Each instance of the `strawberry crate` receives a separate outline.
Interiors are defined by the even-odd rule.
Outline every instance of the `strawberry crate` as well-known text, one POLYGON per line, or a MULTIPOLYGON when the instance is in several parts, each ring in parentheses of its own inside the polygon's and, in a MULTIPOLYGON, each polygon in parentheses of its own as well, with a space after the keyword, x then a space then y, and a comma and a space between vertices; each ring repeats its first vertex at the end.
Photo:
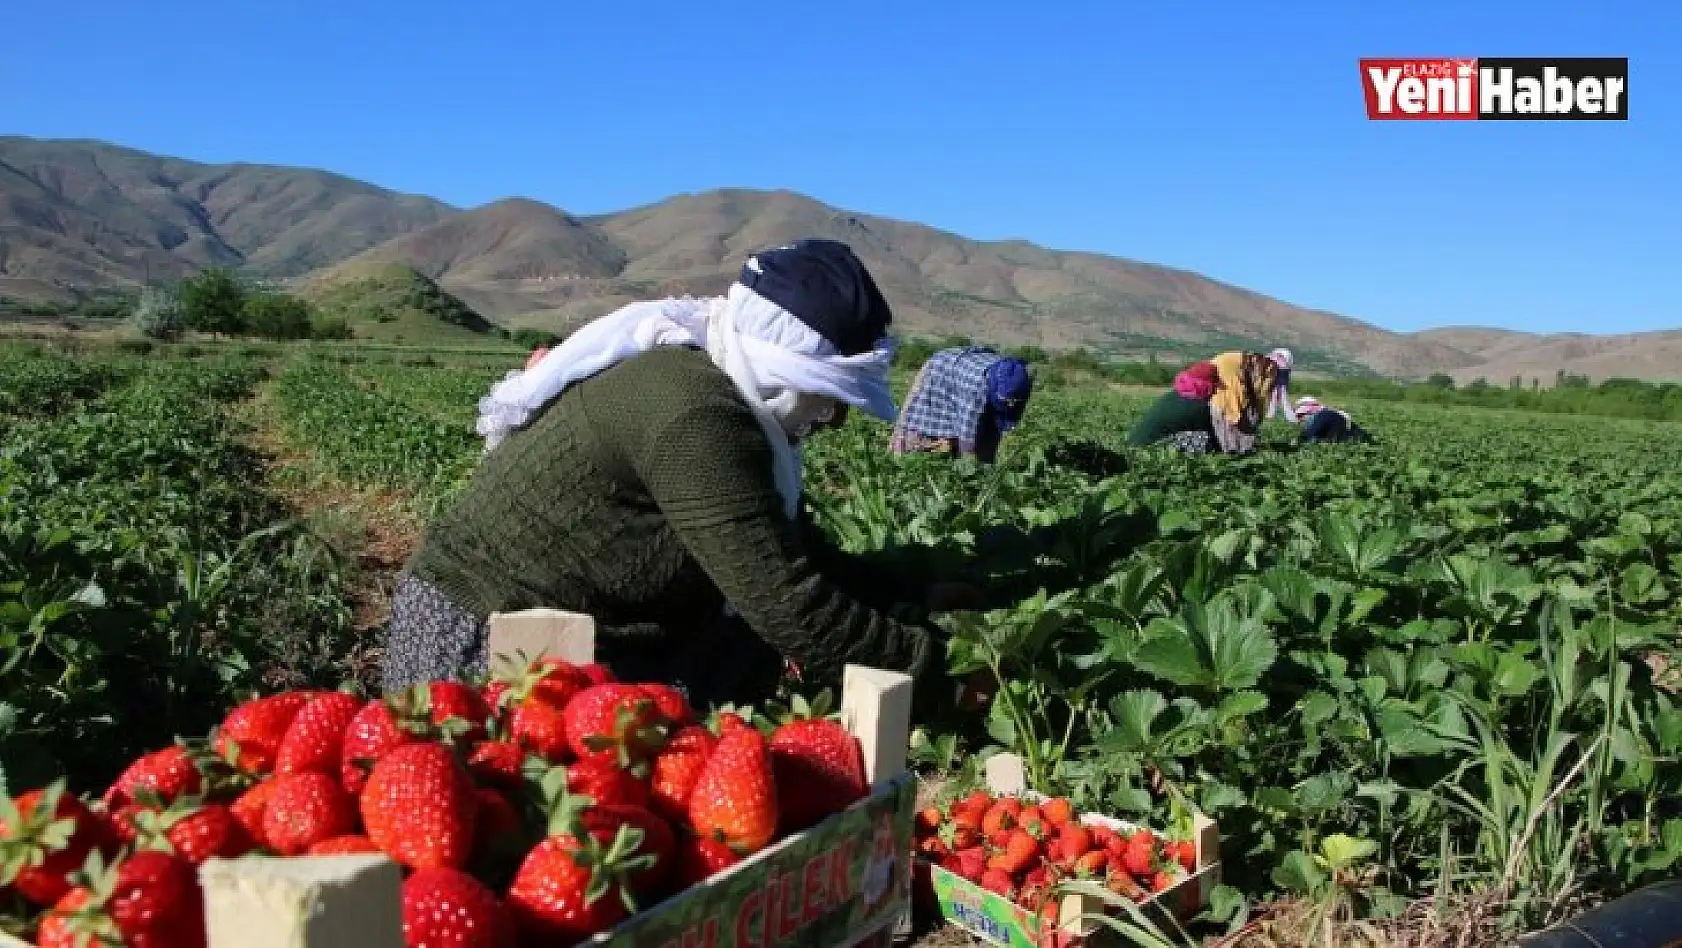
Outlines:
MULTIPOLYGON (((1089 894, 1067 894, 1041 915, 923 857, 917 859, 919 907, 933 908, 945 920, 990 943, 1015 948, 1084 948, 1103 926, 1094 916, 1126 914, 1126 909, 1089 894)), ((1192 831, 1195 867, 1171 886, 1151 895, 1138 905, 1146 917, 1165 923, 1169 916, 1184 921, 1205 907, 1220 877, 1218 828, 1214 821, 1198 813, 1192 831)), ((996 795, 1018 797, 1031 802, 1044 802, 1048 798, 1028 788, 1023 760, 1014 754, 999 754, 986 761, 985 776, 988 791, 996 795)), ((1104 827, 1127 836, 1143 828, 1133 823, 1097 814, 1081 814, 1078 820, 1087 827, 1104 827)))
MULTIPOLYGON (((811 828, 781 840, 727 870, 651 906, 583 944, 683 948, 794 946, 886 948, 909 919, 915 782, 906 766, 912 679, 902 674, 852 664, 844 669, 841 720, 862 745, 869 795, 811 828)), ((287 858, 211 859, 202 868, 208 948, 403 948, 399 865, 380 854, 287 858)), ((547 655, 578 663, 593 660, 594 624, 590 617, 550 609, 492 616, 490 648, 496 663, 547 655)), ((37 947, 0 931, 0 948, 37 947)))

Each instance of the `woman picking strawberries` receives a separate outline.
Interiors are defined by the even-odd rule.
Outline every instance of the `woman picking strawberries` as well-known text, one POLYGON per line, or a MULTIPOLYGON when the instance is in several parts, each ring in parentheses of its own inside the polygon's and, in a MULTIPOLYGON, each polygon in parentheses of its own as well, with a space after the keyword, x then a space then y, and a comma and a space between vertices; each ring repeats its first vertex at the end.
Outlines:
POLYGON ((632 304, 591 323, 498 384, 481 403, 478 426, 488 453, 453 509, 432 525, 400 578, 393 601, 384 669, 388 691, 425 681, 482 674, 486 668, 486 619, 491 614, 547 606, 590 614, 598 624, 597 656, 623 679, 679 683, 696 704, 753 700, 772 690, 787 660, 820 681, 835 680, 846 662, 912 673, 922 700, 951 688, 944 676, 944 645, 922 611, 962 604, 968 590, 940 584, 924 588, 831 548, 802 516, 799 442, 817 429, 842 422, 850 406, 891 421, 896 409, 888 385, 890 308, 863 264, 844 243, 808 240, 752 256, 722 299, 670 299, 632 304))

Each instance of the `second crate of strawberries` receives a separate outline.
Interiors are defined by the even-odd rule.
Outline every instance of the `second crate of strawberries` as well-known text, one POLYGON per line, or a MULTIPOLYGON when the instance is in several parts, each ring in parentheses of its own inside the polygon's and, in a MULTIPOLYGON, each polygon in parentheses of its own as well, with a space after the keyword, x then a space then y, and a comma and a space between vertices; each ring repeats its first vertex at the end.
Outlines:
POLYGON ((1015 948, 1080 948, 1101 925, 1098 915, 1125 916, 1130 902, 1149 919, 1188 918, 1205 906, 1219 878, 1219 833, 1214 821, 1194 814, 1181 833, 1159 831, 1100 814, 1076 812, 1067 799, 1047 796, 1027 789, 1021 758, 1003 753, 987 760, 987 786, 919 810, 916 823, 917 856, 924 876, 922 904, 948 921, 990 942, 1015 948))

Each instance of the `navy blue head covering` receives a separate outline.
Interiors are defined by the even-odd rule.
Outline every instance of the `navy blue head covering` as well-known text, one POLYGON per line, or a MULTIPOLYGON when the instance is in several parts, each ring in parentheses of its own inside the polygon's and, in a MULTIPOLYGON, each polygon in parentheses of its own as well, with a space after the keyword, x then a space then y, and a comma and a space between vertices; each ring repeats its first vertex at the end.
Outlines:
POLYGON ((988 404, 992 407, 996 423, 1001 431, 1007 432, 1014 428, 1021 419, 1032 391, 1032 379, 1025 361, 1014 357, 1004 357, 993 363, 986 371, 988 404))
POLYGON ((753 254, 743 266, 737 281, 789 312, 832 343, 841 355, 855 355, 872 350, 878 340, 886 336, 892 317, 890 307, 865 266, 844 242, 816 238, 753 254))

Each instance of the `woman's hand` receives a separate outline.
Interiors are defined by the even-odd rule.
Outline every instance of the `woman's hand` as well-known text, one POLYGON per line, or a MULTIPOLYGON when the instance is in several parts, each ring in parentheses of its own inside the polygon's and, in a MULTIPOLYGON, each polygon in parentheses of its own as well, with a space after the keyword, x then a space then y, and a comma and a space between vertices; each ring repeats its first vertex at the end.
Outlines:
POLYGON ((986 595, 978 586, 963 582, 942 582, 933 584, 926 592, 924 606, 929 612, 978 611, 986 608, 986 595))
POLYGON ((550 351, 548 347, 537 347, 529 356, 524 368, 529 371, 550 351))

